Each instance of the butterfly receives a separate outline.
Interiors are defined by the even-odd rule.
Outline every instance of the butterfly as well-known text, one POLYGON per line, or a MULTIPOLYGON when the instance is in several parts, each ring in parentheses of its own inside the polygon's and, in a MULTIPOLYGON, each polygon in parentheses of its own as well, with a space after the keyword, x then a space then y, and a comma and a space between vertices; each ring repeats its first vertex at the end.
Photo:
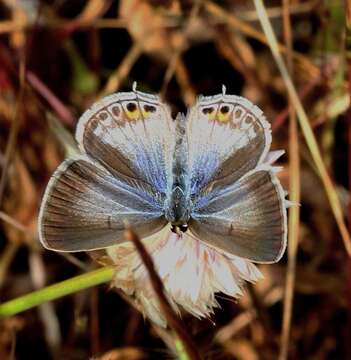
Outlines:
POLYGON ((272 155, 269 151, 272 139, 270 125, 259 108, 243 97, 222 93, 214 96, 200 97, 186 115, 180 114, 173 120, 169 107, 157 96, 134 90, 130 92, 116 93, 99 100, 79 118, 75 136, 82 154, 66 160, 59 166, 48 183, 41 205, 39 217, 39 236, 41 242, 47 249, 66 252, 87 251, 111 247, 125 242, 124 232, 126 222, 143 238, 156 234, 166 227, 176 234, 187 234, 201 240, 206 245, 219 251, 259 263, 272 263, 280 259, 286 247, 287 232, 286 195, 276 175, 275 168, 271 166, 272 155))

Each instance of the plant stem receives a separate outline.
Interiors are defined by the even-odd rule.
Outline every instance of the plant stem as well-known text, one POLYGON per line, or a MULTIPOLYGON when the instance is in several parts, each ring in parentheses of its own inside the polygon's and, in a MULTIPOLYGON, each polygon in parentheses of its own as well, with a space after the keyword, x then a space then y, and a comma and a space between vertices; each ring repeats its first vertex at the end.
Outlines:
POLYGON ((114 273, 114 267, 104 267, 99 269, 80 275, 44 288, 19 297, 4 303, 0 304, 0 318, 11 316, 34 307, 44 303, 79 291, 87 288, 111 281, 114 273))

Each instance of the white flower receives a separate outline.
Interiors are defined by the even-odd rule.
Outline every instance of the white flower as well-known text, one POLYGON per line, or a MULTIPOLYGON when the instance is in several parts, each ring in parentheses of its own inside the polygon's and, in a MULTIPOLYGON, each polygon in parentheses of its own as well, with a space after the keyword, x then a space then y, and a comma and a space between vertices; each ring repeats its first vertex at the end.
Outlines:
MULTIPOLYGON (((179 235, 172 232, 168 226, 159 232, 143 240, 154 262, 156 270, 162 280, 169 300, 174 309, 179 313, 179 305, 187 311, 197 317, 208 317, 218 305, 215 294, 220 292, 232 297, 237 297, 242 294, 241 287, 243 281, 255 282, 262 277, 260 271, 249 261, 218 250, 205 244, 195 237, 188 231, 179 235)), ((132 243, 126 243, 106 250, 115 264, 116 270, 113 285, 121 289, 128 295, 133 298, 135 304, 144 314, 158 325, 165 326, 166 322, 159 307, 157 298, 153 291, 148 273, 132 243)))

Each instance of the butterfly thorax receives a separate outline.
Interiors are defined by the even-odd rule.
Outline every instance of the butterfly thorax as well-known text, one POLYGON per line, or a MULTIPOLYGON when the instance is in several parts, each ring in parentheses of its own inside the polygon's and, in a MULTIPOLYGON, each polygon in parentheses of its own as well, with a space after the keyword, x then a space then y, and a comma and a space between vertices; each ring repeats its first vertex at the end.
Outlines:
POLYGON ((186 120, 183 115, 179 114, 176 120, 176 134, 173 153, 172 172, 172 182, 170 188, 169 195, 166 200, 165 205, 165 218, 172 224, 172 228, 179 227, 181 231, 186 231, 186 226, 189 221, 192 205, 189 188, 190 190, 188 171, 189 173, 188 164, 187 149, 188 145, 186 131, 186 120))

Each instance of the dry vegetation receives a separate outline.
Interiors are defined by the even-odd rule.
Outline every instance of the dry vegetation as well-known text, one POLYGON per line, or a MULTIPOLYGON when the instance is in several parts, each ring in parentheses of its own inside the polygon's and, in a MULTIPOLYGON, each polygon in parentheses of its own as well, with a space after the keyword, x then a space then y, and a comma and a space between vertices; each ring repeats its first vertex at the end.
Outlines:
MULTIPOLYGON (((43 250, 38 241, 37 226, 38 207, 49 177, 73 145, 72 136, 79 115, 95 100, 108 93, 131 89, 132 83, 137 80, 139 89, 162 94, 176 113, 193 103, 197 94, 220 93, 222 84, 226 85, 228 93, 243 95, 262 107, 273 127, 273 149, 286 149, 287 153, 280 161, 285 170, 279 174, 285 188, 290 190, 290 199, 302 204, 291 211, 289 225, 289 250, 279 264, 260 267, 266 278, 255 285, 246 287, 245 294, 240 300, 217 297, 222 307, 208 320, 199 320, 184 314, 191 337, 204 358, 209 359, 351 359, 351 247, 347 227, 350 219, 351 157, 351 117, 348 87, 351 80, 351 12, 342 1, 302 0, 265 1, 267 13, 279 43, 279 52, 283 57, 303 106, 301 107, 287 76, 277 64, 270 50, 275 40, 262 30, 263 13, 255 8, 261 1, 153 0, 44 0, 0 0, 0 210, 1 227, 0 250, 0 278, 1 302, 96 268, 96 264, 85 254, 64 256, 43 250)), ((176 357, 171 333, 154 328, 117 293, 103 284, 0 320, 0 359, 168 359, 176 357)))

